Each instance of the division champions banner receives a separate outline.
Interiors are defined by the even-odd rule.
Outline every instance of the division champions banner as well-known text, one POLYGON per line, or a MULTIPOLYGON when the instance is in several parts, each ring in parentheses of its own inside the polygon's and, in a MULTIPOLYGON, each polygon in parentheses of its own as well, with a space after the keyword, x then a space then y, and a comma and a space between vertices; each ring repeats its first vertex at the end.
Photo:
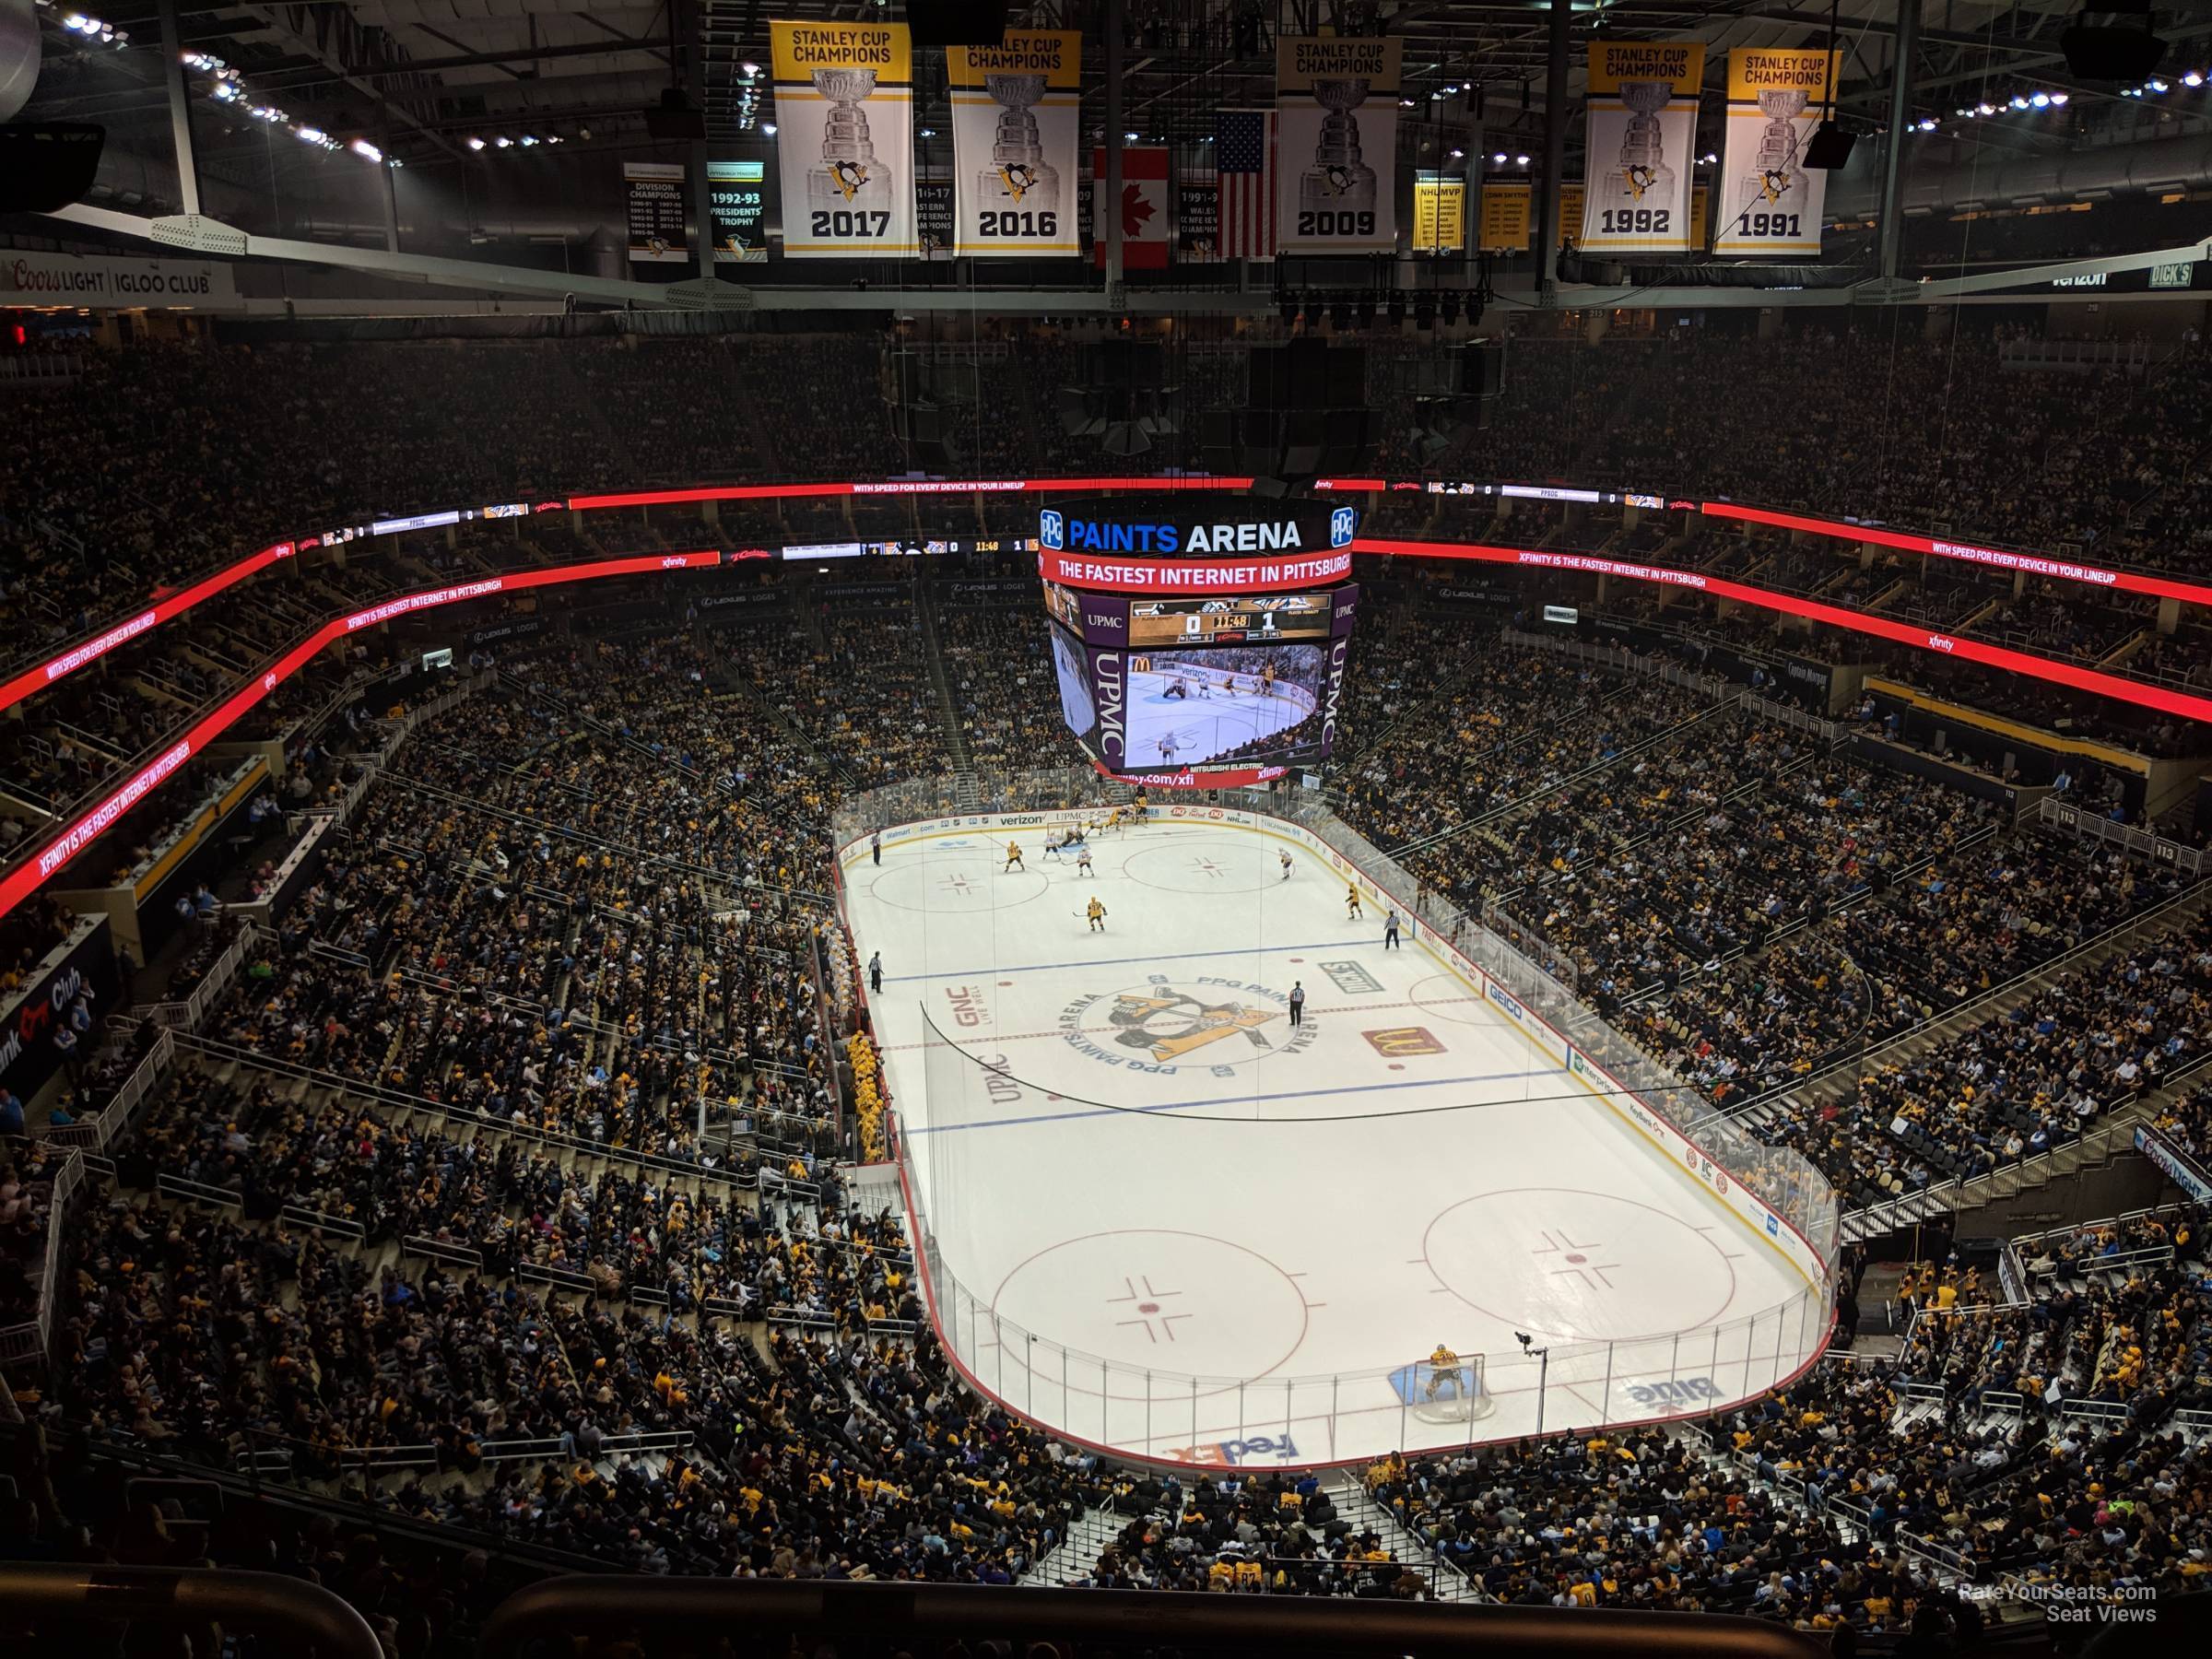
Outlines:
POLYGON ((1802 154, 1830 94, 1838 54, 1821 47, 1738 49, 1729 53, 1725 139, 1720 182, 1722 196, 1713 252, 1724 254, 1817 257, 1820 251, 1826 173, 1803 168, 1802 154))
POLYGON ((1704 65, 1700 42, 1593 41, 1588 64, 1586 177, 1580 246, 1589 252, 1686 252, 1697 242, 1690 214, 1698 97, 1704 65))
POLYGON ((947 47, 956 179, 956 254, 1078 255, 1082 253, 1075 199, 1078 172, 1081 41, 1077 31, 1007 31, 1000 46, 947 47))
POLYGON ((1394 174, 1402 42, 1393 38, 1284 37, 1277 43, 1277 248, 1284 252, 1312 253, 1393 252, 1396 243, 1394 174))
POLYGON ((907 24, 771 21, 773 77, 786 258, 907 256, 919 253, 915 226, 912 124, 912 54, 907 24))

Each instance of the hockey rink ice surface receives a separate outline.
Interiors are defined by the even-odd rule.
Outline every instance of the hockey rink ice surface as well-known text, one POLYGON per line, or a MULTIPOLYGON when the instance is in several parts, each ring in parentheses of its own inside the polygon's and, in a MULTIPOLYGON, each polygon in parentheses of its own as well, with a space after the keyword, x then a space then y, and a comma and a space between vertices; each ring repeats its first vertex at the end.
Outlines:
POLYGON ((1134 766, 1200 762, 1294 725, 1313 712, 1312 692, 1286 681, 1277 693, 1230 692, 1213 685, 1203 698, 1194 688, 1186 699, 1167 695, 1173 673, 1146 671, 1130 673, 1127 717, 1127 751, 1134 766), (1161 746, 1172 743, 1172 763, 1161 746))
POLYGON ((1817 1354, 1829 1308, 1806 1274, 1417 940, 1386 951, 1379 910, 1347 920, 1344 880, 1301 843, 1264 829, 1160 822, 1093 841, 1094 877, 1044 855, 1041 829, 941 832, 846 857, 849 916, 862 959, 881 951, 885 983, 871 1002, 911 1176, 940 1245, 932 1306, 956 1356, 980 1386, 1067 1437, 1149 1458, 1253 1465, 1310 1464, 1698 1412, 1759 1393, 1817 1354), (1484 1358, 1490 1409, 1466 1418, 1427 1400, 1416 1365, 1439 1346, 1484 1358), (1107 908, 1106 932, 1091 933, 1081 912, 1094 894, 1107 908), (1303 1026, 1290 1027, 1287 1000, 1295 982, 1306 991, 1303 1026), (1003 870, 1007 836, 1022 843, 1027 869, 1003 870), (1550 1355, 1524 1359, 1516 1331, 1550 1355))

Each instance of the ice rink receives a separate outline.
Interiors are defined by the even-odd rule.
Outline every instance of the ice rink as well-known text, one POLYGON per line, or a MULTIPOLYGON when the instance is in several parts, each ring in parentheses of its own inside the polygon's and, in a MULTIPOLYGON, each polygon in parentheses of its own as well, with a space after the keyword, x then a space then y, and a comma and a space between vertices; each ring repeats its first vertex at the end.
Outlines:
POLYGON ((1093 841, 1094 876, 1044 855, 1041 829, 940 830, 846 858, 849 917, 862 959, 881 951, 885 983, 871 1002, 912 1184, 936 1240, 932 1306, 956 1356, 979 1385, 1069 1437, 1154 1458, 1253 1464, 1315 1463, 1698 1411, 1753 1394, 1799 1369, 1824 1339, 1828 1300, 1807 1275, 1581 1077, 1571 1075, 1425 939, 1386 950, 1378 907, 1347 920, 1345 880, 1304 845, 1270 828, 1158 823, 1093 841), (1476 1413, 1428 1396, 1419 1364, 1440 1345, 1484 1359, 1487 1396, 1476 1413), (1106 908, 1105 932, 1091 932, 1082 913, 1094 895, 1106 908), (1023 845, 1026 869, 1004 870, 1007 837, 1023 845), (1294 1028, 1288 999, 1298 983, 1308 999, 1294 1028))
MULTIPOLYGON (((1201 676, 1141 670, 1129 675, 1127 744, 1131 765, 1201 762, 1294 725, 1313 712, 1313 694, 1309 688, 1283 680, 1273 693, 1230 691, 1201 676), (1168 695, 1170 685, 1179 677, 1191 688, 1187 698, 1168 695), (1164 741, 1172 743, 1171 754, 1162 747, 1164 741)), ((1241 682, 1251 684, 1254 677, 1241 676, 1241 682)))

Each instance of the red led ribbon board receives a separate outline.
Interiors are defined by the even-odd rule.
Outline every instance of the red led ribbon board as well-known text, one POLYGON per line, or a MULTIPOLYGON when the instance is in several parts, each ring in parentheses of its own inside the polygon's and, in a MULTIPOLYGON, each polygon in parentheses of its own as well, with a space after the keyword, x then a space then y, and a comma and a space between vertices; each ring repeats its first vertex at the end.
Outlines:
POLYGON ((134 806, 337 639, 415 611, 549 585, 674 570, 712 567, 721 561, 718 550, 630 557, 522 572, 403 594, 329 621, 249 681, 127 781, 36 850, 27 861, 0 879, 0 915, 6 915, 65 867, 134 806))
POLYGON ((1564 570, 1687 588, 1760 608, 1823 622, 1847 630, 1974 662, 2198 722, 2212 722, 2212 700, 1987 643, 1688 571, 1623 562, 1600 556, 1474 544, 1440 544, 1361 537, 1352 545, 1355 552, 1507 564, 1526 568, 1564 570))

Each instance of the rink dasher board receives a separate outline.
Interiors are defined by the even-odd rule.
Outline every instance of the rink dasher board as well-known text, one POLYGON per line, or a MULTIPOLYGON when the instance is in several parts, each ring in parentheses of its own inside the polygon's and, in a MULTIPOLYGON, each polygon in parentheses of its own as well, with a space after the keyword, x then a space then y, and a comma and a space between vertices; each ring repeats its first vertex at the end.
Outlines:
MULTIPOLYGON (((1414 940, 1441 968, 1511 1019, 1527 1042, 1693 1177, 1694 1184, 1794 1271, 1810 1289, 1827 1281, 1827 1265, 1794 1224, 1769 1208, 1683 1133, 1482 970, 1416 918, 1407 918, 1414 940)), ((1147 828, 1237 829, 1288 841, 1319 858, 1381 907, 1394 908, 1396 900, 1380 888, 1335 846, 1304 826, 1244 809, 1174 804, 1152 806, 1147 828)), ((1100 808, 1090 806, 1006 814, 955 814, 883 828, 877 833, 884 847, 968 835, 1066 828, 1096 820, 1100 808)), ((872 835, 860 835, 837 851, 839 874, 872 859, 872 835)), ((845 920, 847 935, 853 936, 849 915, 845 920)))

